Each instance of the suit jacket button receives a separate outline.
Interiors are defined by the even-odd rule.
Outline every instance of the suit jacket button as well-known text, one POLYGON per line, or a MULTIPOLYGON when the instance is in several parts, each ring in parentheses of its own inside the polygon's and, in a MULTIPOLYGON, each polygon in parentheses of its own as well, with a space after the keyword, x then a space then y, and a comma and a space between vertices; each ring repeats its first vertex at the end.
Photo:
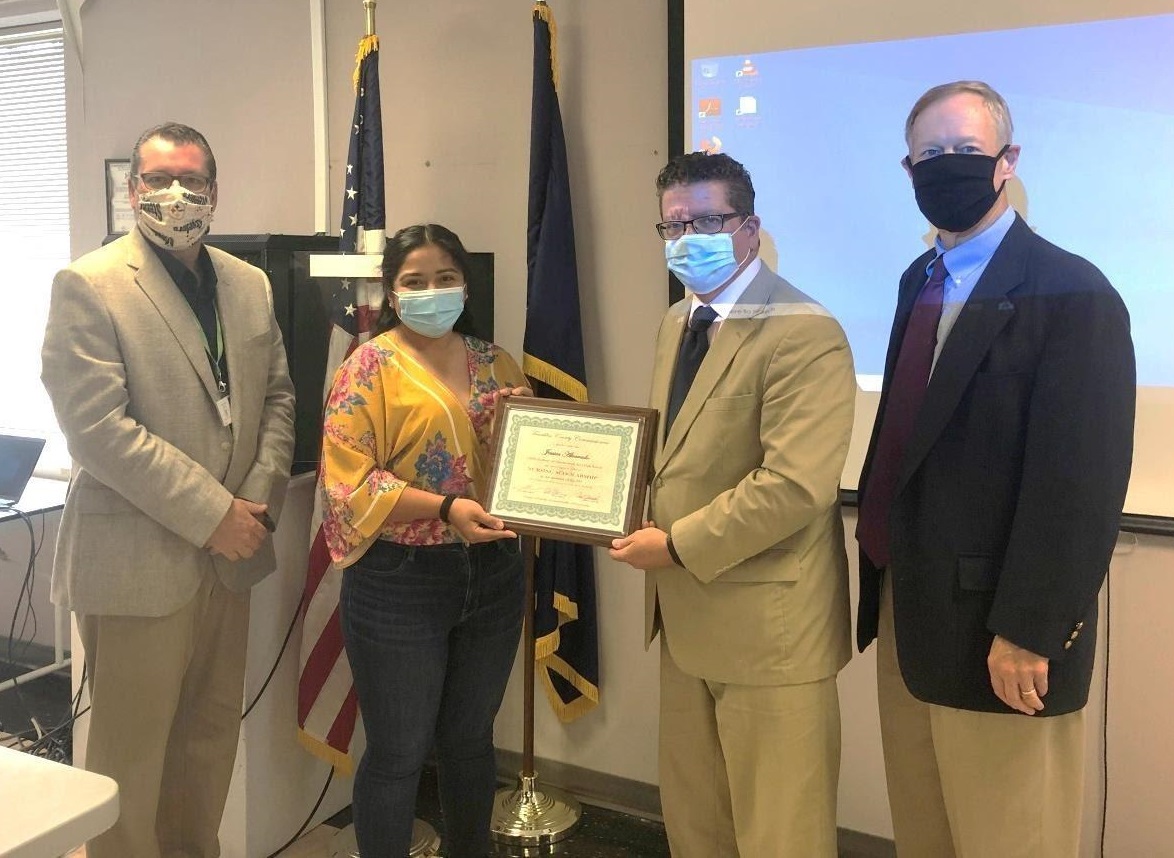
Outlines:
POLYGON ((654 483, 655 488, 659 489, 663 488, 664 482, 663 478, 658 477, 654 483))
POLYGON ((1077 630, 1079 630, 1083 628, 1084 622, 1080 621, 1076 623, 1075 628, 1077 630))
POLYGON ((1072 640, 1069 640, 1064 643, 1063 647, 1066 651, 1072 647, 1072 640))

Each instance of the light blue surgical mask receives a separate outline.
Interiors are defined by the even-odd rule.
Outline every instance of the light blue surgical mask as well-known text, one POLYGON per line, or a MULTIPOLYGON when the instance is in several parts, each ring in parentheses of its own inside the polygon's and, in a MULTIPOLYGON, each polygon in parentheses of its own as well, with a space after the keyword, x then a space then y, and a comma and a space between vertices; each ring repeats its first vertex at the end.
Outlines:
POLYGON ((411 330, 423 336, 434 338, 438 338, 450 332, 463 311, 465 300, 465 287, 459 286, 449 288, 433 289, 410 292, 397 292, 400 320, 411 330))
POLYGON ((700 234, 687 233, 678 238, 665 241, 665 253, 667 268, 693 293, 703 295, 711 293, 733 278, 741 263, 735 256, 732 237, 733 233, 700 234))

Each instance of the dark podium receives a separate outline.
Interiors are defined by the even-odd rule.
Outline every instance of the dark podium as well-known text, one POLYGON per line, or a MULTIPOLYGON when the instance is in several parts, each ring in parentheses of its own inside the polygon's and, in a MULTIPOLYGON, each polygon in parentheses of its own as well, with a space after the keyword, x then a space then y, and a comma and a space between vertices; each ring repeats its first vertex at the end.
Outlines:
POLYGON ((314 253, 335 253, 339 247, 337 237, 259 234, 255 235, 210 235, 205 243, 223 250, 265 271, 272 285, 275 315, 282 332, 296 397, 295 416, 295 443, 293 473, 315 470, 319 457, 322 407, 328 346, 332 323, 332 293, 338 286, 337 281, 315 281, 309 277, 309 254, 314 253))

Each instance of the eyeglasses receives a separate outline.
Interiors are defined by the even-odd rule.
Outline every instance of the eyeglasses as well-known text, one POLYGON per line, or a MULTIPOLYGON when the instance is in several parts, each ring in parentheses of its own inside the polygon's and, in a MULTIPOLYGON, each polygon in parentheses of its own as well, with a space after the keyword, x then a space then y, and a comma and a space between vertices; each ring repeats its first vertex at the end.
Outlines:
POLYGON ((732 213, 713 214, 700 216, 687 221, 667 221, 655 224, 661 239, 672 240, 679 238, 685 234, 687 227, 692 226, 694 232, 701 234, 716 234, 722 231, 727 220, 734 217, 747 217, 750 213, 740 212, 730 212, 732 213))
POLYGON ((170 187, 176 180, 186 190, 196 193, 205 193, 210 187, 213 181, 210 177, 196 174, 173 175, 163 172, 149 172, 140 174, 137 177, 141 184, 148 189, 154 191, 164 190, 170 187))

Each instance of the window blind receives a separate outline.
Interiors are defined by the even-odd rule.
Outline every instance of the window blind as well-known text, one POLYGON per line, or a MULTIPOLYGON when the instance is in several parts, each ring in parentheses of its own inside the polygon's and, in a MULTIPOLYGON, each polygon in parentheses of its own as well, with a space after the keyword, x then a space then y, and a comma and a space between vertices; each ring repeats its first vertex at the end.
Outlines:
POLYGON ((0 29, 0 430, 39 435, 50 439, 41 468, 69 465, 47 396, 40 383, 40 354, 53 274, 70 261, 64 45, 61 27, 43 26, 16 31, 0 29))

